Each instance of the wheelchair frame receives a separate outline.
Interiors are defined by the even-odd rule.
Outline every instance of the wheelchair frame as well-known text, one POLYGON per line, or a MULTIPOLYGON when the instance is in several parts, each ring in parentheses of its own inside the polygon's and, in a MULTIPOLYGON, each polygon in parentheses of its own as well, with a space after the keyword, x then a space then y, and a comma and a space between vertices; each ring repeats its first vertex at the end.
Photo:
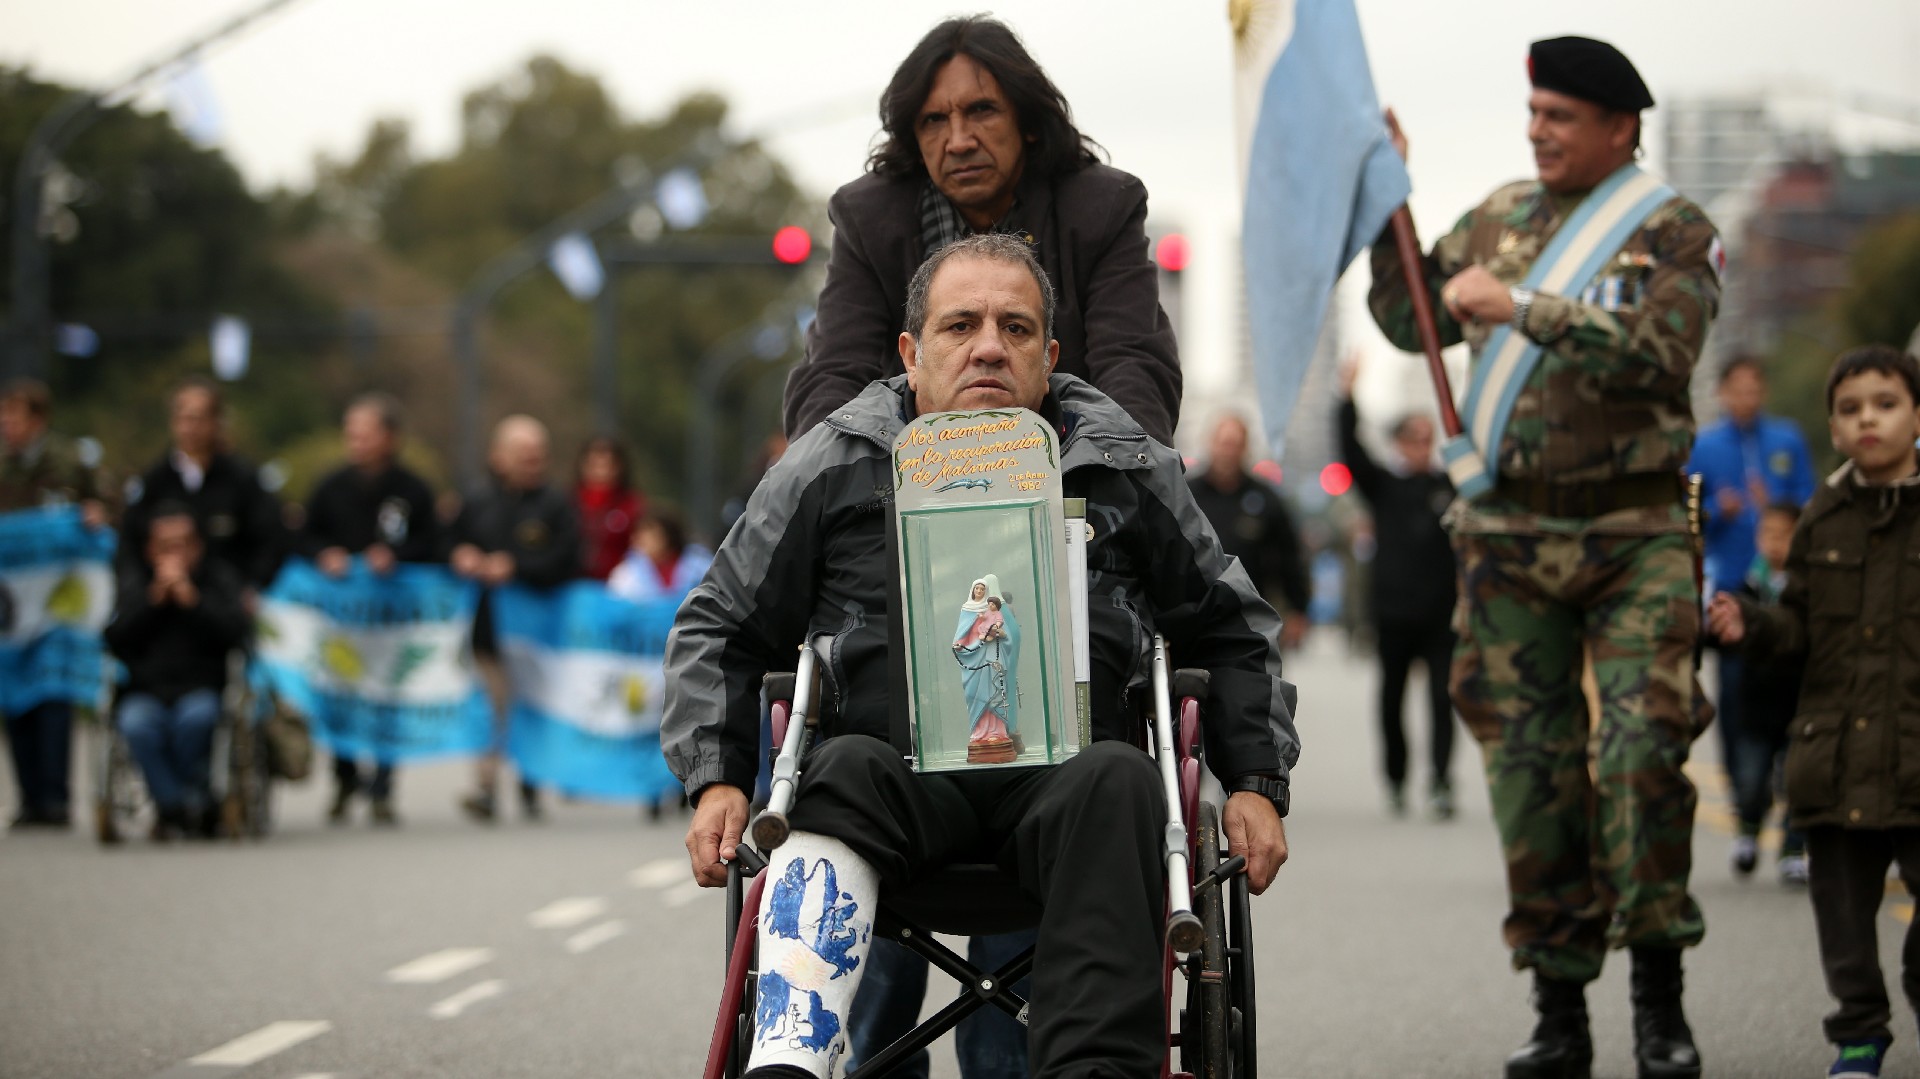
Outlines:
MULTIPOLYGON (((1162 987, 1172 1009, 1174 971, 1182 972, 1186 995, 1169 1032, 1169 1050, 1178 1049, 1178 1070, 1170 1057, 1161 1067, 1162 1079, 1254 1079, 1257 1072, 1253 945, 1245 857, 1223 858, 1218 807, 1201 799, 1200 706, 1209 682, 1205 671, 1170 672, 1164 639, 1155 636, 1152 649, 1154 710, 1149 751, 1156 759, 1167 797, 1164 862, 1168 880, 1168 918, 1162 987), (1179 696, 1177 722, 1170 701, 1179 696)), ((768 674, 764 681, 776 750, 768 802, 749 827, 753 847, 743 841, 728 868, 725 951, 726 974, 704 1074, 705 1079, 735 1079, 743 1073, 752 1041, 753 1002, 757 986, 757 922, 767 863, 763 854, 781 845, 791 832, 788 820, 805 750, 818 733, 819 641, 801 646, 795 674, 768 674)), ((873 932, 908 947, 961 984, 961 994, 897 1041, 861 1063, 843 1079, 878 1079, 984 1007, 995 1006, 1026 1025, 1028 1001, 1010 989, 1032 969, 1031 948, 995 971, 983 971, 934 938, 941 928, 921 926, 893 911, 883 897, 873 932)))
MULTIPOLYGON (((258 699, 245 680, 245 654, 239 654, 222 695, 220 720, 214 728, 209 773, 211 792, 219 809, 219 834, 228 839, 265 838, 271 827, 271 776, 267 743, 258 730, 258 699)), ((93 815, 96 840, 103 846, 115 846, 152 825, 153 808, 143 777, 118 726, 118 691, 101 714, 100 743, 93 755, 93 815)))

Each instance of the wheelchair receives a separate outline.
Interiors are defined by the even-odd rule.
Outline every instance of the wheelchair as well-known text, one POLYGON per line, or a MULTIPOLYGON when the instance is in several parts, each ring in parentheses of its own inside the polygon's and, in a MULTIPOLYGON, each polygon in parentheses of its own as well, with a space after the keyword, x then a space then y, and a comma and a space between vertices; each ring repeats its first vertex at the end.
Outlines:
MULTIPOLYGON (((1153 721, 1144 747, 1156 758, 1170 811, 1163 859, 1168 871, 1168 920, 1161 982, 1172 1016, 1163 1079, 1253 1079, 1257 1075, 1254 953, 1245 858, 1225 855, 1218 806, 1201 798, 1200 705, 1209 685, 1207 672, 1185 669, 1169 673, 1165 641, 1153 638, 1153 721), (1178 971, 1184 983, 1178 998, 1172 976, 1178 971)), ((877 1079, 957 1026, 962 1019, 985 1007, 997 1007, 1026 1025, 1028 1002, 1012 990, 1033 966, 1031 949, 994 971, 982 970, 934 938, 936 933, 974 935, 1009 932, 1038 925, 1039 910, 996 865, 953 865, 882 897, 872 931, 905 946, 960 983, 958 996, 899 1040, 863 1061, 843 1079, 877 1079)), ((769 797, 728 869, 726 893, 726 975, 704 1073, 705 1079, 736 1079, 744 1072, 752 1040, 757 981, 757 929, 767 852, 784 842, 802 755, 820 731, 814 702, 819 700, 817 645, 802 646, 796 672, 765 675, 763 694, 768 702, 776 756, 769 797)))
MULTIPOLYGON (((209 774, 211 793, 218 810, 217 835, 229 839, 264 838, 271 829, 271 774, 269 747, 257 722, 268 702, 251 687, 245 673, 246 655, 237 652, 230 662, 231 671, 221 704, 221 716, 213 731, 209 774)), ((115 691, 110 707, 104 711, 99 744, 92 758, 95 838, 104 846, 116 846, 130 836, 145 835, 154 824, 156 808, 146 790, 145 781, 118 724, 119 691, 115 691)))

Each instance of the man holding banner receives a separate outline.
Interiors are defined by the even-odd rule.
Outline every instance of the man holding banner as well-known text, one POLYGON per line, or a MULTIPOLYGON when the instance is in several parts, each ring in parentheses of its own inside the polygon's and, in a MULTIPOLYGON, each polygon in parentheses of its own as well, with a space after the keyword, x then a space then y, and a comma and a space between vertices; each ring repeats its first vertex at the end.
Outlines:
MULTIPOLYGON (((1539 1022, 1531 1041, 1507 1061, 1509 1079, 1587 1076, 1592 1054, 1584 996, 1609 946, 1631 948, 1635 1051, 1641 1079, 1699 1075, 1700 1061, 1682 1010, 1681 949, 1700 942, 1705 922, 1687 887, 1696 792, 1682 771, 1701 711, 1691 661, 1701 615, 1680 472, 1693 441, 1689 380, 1720 295, 1721 244, 1701 210, 1634 165, 1650 93, 1626 56, 1603 42, 1568 36, 1532 44, 1529 134, 1539 179, 1504 186, 1468 214, 1424 257, 1421 268, 1443 345, 1465 341, 1473 350, 1471 387, 1462 414, 1466 430, 1442 452, 1461 497, 1449 516, 1463 577, 1452 682, 1455 704, 1484 748, 1493 806, 1507 858, 1510 907, 1504 930, 1517 967, 1533 969, 1539 1022), (1598 754, 1589 762, 1590 718, 1580 679, 1589 664, 1598 690, 1598 754)), ((1374 247, 1371 310, 1397 346, 1419 348, 1413 300, 1390 234, 1374 247)))
POLYGON ((113 547, 104 482, 96 463, 77 443, 50 430, 51 396, 45 384, 21 378, 0 386, 0 719, 4 719, 21 802, 12 827, 67 827, 70 821, 71 728, 73 704, 95 700, 102 671, 97 633, 112 602, 111 576, 103 564, 113 547))

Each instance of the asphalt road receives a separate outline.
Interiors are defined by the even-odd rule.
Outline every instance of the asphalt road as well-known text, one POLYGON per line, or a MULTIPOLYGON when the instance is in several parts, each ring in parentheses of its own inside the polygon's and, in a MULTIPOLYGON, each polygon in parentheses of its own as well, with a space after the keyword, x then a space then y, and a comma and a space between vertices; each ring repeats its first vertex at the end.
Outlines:
MULTIPOLYGON (((551 805, 547 822, 472 826, 453 807, 466 767, 442 763, 403 774, 399 830, 323 824, 324 782, 280 790, 278 831, 261 843, 99 849, 87 835, 15 834, 0 840, 0 1078, 115 1079, 684 1076, 698 1073, 720 979, 721 896, 687 884, 679 818, 650 826, 627 806, 551 805)), ((1371 664, 1346 658, 1342 643, 1323 633, 1289 671, 1302 686, 1304 751, 1289 822, 1293 856, 1272 893, 1256 902, 1263 1067, 1269 1079, 1342 1076, 1497 1077, 1500 1060, 1530 1029, 1525 979, 1510 972, 1497 930, 1503 901, 1498 850, 1470 743, 1455 758, 1463 812, 1453 823, 1388 818, 1375 775, 1371 664)), ((1704 768, 1705 806, 1696 836, 1695 887, 1711 927, 1706 943, 1690 956, 1688 1006, 1711 1076, 1762 1079, 1823 1076, 1829 1057, 1817 1024, 1827 1007, 1805 894, 1775 884, 1770 863, 1750 882, 1731 878, 1724 800, 1704 768)), ((1624 955, 1591 991, 1600 1077, 1632 1077, 1624 955)), ((1889 1076, 1920 1076, 1910 1013, 1899 1006, 1889 1076)), ((1900 896, 1882 914, 1883 954, 1891 972, 1912 904, 1900 896)), ((950 1049, 935 1046, 936 1076, 955 1075, 950 1049)))

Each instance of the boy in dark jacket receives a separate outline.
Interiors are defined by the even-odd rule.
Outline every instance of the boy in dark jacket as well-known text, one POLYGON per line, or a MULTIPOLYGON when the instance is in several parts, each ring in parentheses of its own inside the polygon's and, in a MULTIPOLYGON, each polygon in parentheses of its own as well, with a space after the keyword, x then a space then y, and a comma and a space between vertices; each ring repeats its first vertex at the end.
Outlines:
MULTIPOLYGON (((1897 863, 1908 892, 1920 895, 1920 691, 1908 672, 1920 647, 1920 557, 1920 465, 1914 446, 1920 431, 1920 363, 1890 347, 1872 346, 1843 353, 1826 383, 1833 446, 1849 460, 1816 490, 1794 535, 1787 562, 1787 583, 1778 605, 1762 606, 1721 592, 1708 610, 1711 630, 1725 644, 1739 644, 1762 659, 1805 658, 1804 684, 1791 732, 1786 769, 1787 798, 1794 823, 1806 831, 1812 898, 1828 989, 1841 1006, 1825 1020, 1825 1034, 1839 1052, 1829 1076, 1875 1078, 1891 1041, 1889 1003, 1878 959, 1876 924, 1889 863, 1897 863)), ((1902 984, 1910 1004, 1920 1009, 1920 923, 1908 928, 1902 984)))
POLYGON ((195 516, 184 503, 170 502, 157 506, 147 523, 144 559, 122 571, 114 617, 104 633, 110 649, 127 666, 128 678, 119 701, 118 722, 158 811, 153 836, 162 842, 180 833, 205 828, 213 814, 209 775, 212 735, 219 718, 229 652, 244 641, 250 629, 238 576, 228 565, 206 559, 195 516))

